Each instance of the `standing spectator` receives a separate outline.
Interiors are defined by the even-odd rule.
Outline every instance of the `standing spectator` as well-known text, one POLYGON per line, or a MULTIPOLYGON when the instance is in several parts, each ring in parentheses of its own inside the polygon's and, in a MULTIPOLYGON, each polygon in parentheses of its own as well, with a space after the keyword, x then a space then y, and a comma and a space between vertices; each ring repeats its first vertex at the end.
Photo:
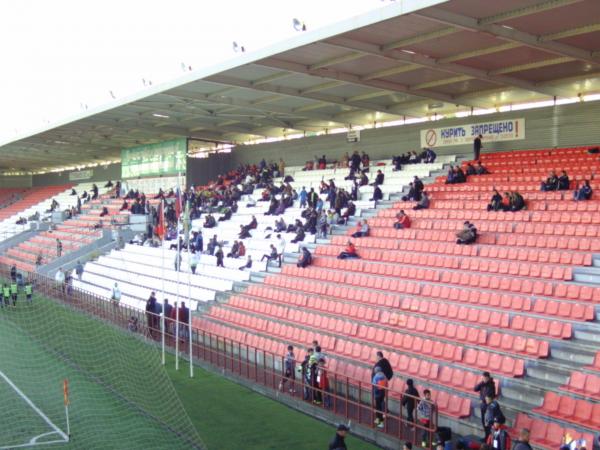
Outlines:
POLYGON ((317 386, 315 403, 320 405, 322 401, 325 407, 326 408, 330 408, 330 396, 328 395, 329 385, 328 377, 327 372, 325 365, 325 360, 322 356, 318 360, 316 371, 316 386, 317 386))
POLYGON ((489 430, 486 428, 485 419, 487 407, 486 396, 490 395, 493 399, 496 394, 496 387, 494 379, 491 377, 490 373, 486 371, 487 372, 483 372, 481 381, 474 387, 474 391, 479 393, 480 401, 481 422, 485 432, 486 440, 489 434, 489 430))
POLYGON ((501 409, 499 404, 495 398, 495 394, 487 393, 485 399, 487 406, 485 416, 485 425, 486 438, 489 438, 493 425, 496 420, 502 424, 505 422, 505 417, 501 409))
POLYGON ((60 258, 62 254, 62 251, 63 247, 62 243, 59 238, 56 238, 56 247, 57 257, 60 258))
POLYGON ((199 256, 197 252, 195 253, 189 253, 190 257, 190 261, 189 263, 191 272, 194 274, 196 273, 196 269, 198 265, 199 261, 199 256))
POLYGON ((84 267, 80 260, 77 260, 77 262, 75 270, 77 276, 80 281, 81 279, 84 271, 84 267))
POLYGON ((530 438, 530 430, 526 428, 524 428, 520 430, 519 435, 519 439, 515 444, 515 445, 512 450, 532 450, 532 448, 529 442, 530 438))
POLYGON ((155 292, 151 292, 151 294, 146 303, 145 309, 148 327, 150 336, 154 338, 154 332, 157 328, 157 318, 155 314, 156 308, 156 299, 155 292))
POLYGON ((478 161, 480 158, 481 149, 483 148, 482 139, 483 137, 480 133, 474 140, 473 146, 474 154, 474 160, 478 161))
POLYGON ((345 443, 345 436, 349 430, 347 426, 343 424, 339 424, 337 427, 336 433, 334 437, 330 443, 329 442, 328 450, 347 450, 347 447, 345 443))
POLYGON ((375 403, 375 423, 378 428, 384 428, 385 401, 386 391, 388 385, 388 381, 380 366, 374 368, 374 375, 372 379, 374 403, 375 403))
POLYGON ((434 163, 437 156, 437 154, 430 148, 424 148, 424 151, 425 157, 423 161, 425 163, 434 163))
POLYGON ((172 328, 171 325, 171 318, 170 320, 173 310, 173 306, 169 304, 169 303, 168 299, 164 299, 163 314, 165 324, 165 328, 164 332, 168 334, 170 333, 172 328))
POLYGON ((182 301, 179 310, 179 338, 181 342, 185 342, 188 338, 189 324, 189 308, 185 306, 185 301, 182 301))
POLYGON ((219 245, 215 253, 216 261, 216 266, 219 267, 224 267, 223 258, 224 258, 224 254, 221 246, 219 245))
POLYGON ((283 392, 286 382, 290 382, 289 393, 295 393, 294 385, 295 381, 295 374, 296 362, 294 353, 294 349, 292 345, 288 345, 286 354, 284 358, 283 365, 283 376, 281 381, 279 385, 279 390, 283 392))
MULTIPOLYGON (((435 411, 435 405, 431 399, 431 392, 428 388, 423 391, 424 400, 419 401, 417 408, 417 418, 420 425, 427 429, 431 429, 436 430, 437 428, 435 421, 436 416, 435 411)), ((429 445, 429 431, 423 430, 421 446, 426 449, 429 445)))
POLYGON ((419 396, 419 392, 414 386, 414 381, 411 379, 406 379, 406 389, 402 398, 401 404, 406 409, 407 417, 408 422, 414 423, 414 410, 417 404, 419 396))
POLYGON ((382 351, 377 351, 376 356, 376 361, 373 367, 371 376, 375 376, 375 368, 379 366, 382 370, 389 382, 392 378, 394 373, 390 363, 389 363, 388 359, 384 358, 382 351))
POLYGON ((568 176, 565 170, 561 170, 561 174, 558 178, 558 185, 557 189, 560 190, 568 190, 570 187, 570 181, 568 176))
POLYGON ((308 194, 305 187, 303 186, 299 194, 300 206, 300 208, 305 208, 307 204, 308 194))
POLYGON ((4 302, 3 306, 10 306, 10 289, 9 285, 5 283, 2 289, 2 297, 4 302))
POLYGON ((181 253, 180 251, 177 251, 175 257, 174 261, 174 265, 175 271, 179 272, 180 271, 182 258, 181 253))
POLYGON ((17 277, 17 269, 15 264, 14 263, 11 267, 10 272, 11 279, 12 281, 16 281, 17 277))
POLYGON ((118 305, 121 299, 121 292, 120 290, 117 282, 115 282, 113 287, 111 291, 111 301, 115 307, 118 305))
POLYGON ((404 210, 400 210, 396 217, 397 221, 394 224, 394 228, 397 229, 403 229, 410 228, 411 222, 410 223, 410 218, 405 214, 404 210))
POLYGON ((511 450, 511 440, 506 428, 506 426, 502 423, 498 417, 495 417, 493 424, 493 429, 491 433, 488 437, 486 442, 490 446, 492 450, 511 450))
POLYGON ((60 288, 63 292, 64 294, 65 288, 65 281, 66 277, 62 267, 56 272, 55 277, 56 286, 60 288))
POLYGON ((16 279, 16 277, 15 276, 15 280, 11 281, 10 287, 10 291, 12 299, 13 306, 16 306, 18 295, 18 287, 16 279))
POLYGON ((301 364, 303 381, 304 385, 304 400, 312 401, 313 397, 313 391, 312 386, 314 386, 314 367, 316 363, 316 360, 314 356, 314 349, 310 347, 307 351, 305 358, 301 364))

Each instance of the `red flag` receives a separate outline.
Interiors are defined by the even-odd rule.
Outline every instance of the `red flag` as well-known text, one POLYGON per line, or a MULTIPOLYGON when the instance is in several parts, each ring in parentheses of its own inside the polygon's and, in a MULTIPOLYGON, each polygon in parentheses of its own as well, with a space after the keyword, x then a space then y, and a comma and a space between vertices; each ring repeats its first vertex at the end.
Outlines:
POLYGON ((177 187, 175 195, 175 209, 176 217, 178 220, 180 216, 182 211, 182 198, 181 194, 180 189, 181 188, 177 187))
POLYGON ((165 231, 164 216, 164 200, 161 200, 158 211, 158 223, 155 230, 155 234, 162 239, 164 238, 165 231))

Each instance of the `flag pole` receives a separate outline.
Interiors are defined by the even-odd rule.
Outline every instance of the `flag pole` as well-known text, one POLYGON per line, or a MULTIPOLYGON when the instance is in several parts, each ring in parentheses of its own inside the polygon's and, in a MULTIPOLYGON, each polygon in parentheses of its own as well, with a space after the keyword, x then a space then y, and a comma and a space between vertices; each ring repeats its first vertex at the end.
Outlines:
POLYGON ((165 308, 166 304, 165 293, 165 253, 164 238, 166 230, 165 229, 165 205, 164 198, 161 198, 161 217, 159 217, 159 223, 162 222, 161 231, 161 245, 162 249, 161 268, 161 278, 163 303, 162 320, 162 364, 165 365, 165 335, 166 331, 165 324, 165 308))
POLYGON ((187 281, 188 287, 188 293, 187 297, 188 301, 188 324, 187 322, 188 330, 189 361, 190 378, 193 378, 193 357, 192 336, 191 295, 191 259, 192 255, 190 243, 191 222, 190 215, 190 201, 188 197, 186 201, 184 217, 184 228, 186 236, 188 271, 187 281))
MULTIPOLYGON (((176 305, 179 305, 180 276, 181 264, 180 256, 181 254, 179 230, 180 217, 177 217, 176 233, 177 245, 177 252, 175 260, 176 272, 176 305)), ((179 370, 179 309, 177 306, 176 315, 176 328, 175 333, 176 345, 175 343, 176 355, 175 364, 176 370, 179 370)), ((178 195, 176 199, 176 208, 181 214, 180 200, 181 202, 180 181, 180 175, 178 172, 177 179, 177 184, 176 191, 178 195)))

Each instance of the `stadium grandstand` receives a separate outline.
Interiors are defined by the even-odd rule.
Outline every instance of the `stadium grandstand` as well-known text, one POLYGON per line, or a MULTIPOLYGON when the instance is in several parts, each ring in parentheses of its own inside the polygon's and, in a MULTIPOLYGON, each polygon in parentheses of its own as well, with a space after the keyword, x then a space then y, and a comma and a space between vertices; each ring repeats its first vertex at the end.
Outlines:
MULTIPOLYGON (((15 419, 0 411, 1 424, 23 423, 8 434, 0 430, 0 449, 52 444, 60 448, 105 448, 96 436, 99 429, 111 435, 110 448, 236 448, 212 443, 208 427, 190 418, 162 364, 166 362, 193 372, 200 366, 328 424, 327 437, 316 448, 339 448, 528 450, 600 450, 600 180, 600 3, 596 0, 400 0, 316 31, 303 24, 294 38, 258 51, 239 51, 228 61, 185 72, 182 76, 43 129, 0 143, 0 268, 3 276, 0 315, 0 337, 21 336, 17 348, 0 350, 0 399, 22 410, 15 419), (69 395, 97 424, 68 411, 69 395), (69 378, 55 395, 40 375, 44 369, 55 384, 69 378), (156 394, 150 402, 141 386, 156 394)), ((290 442, 271 442, 265 434, 262 448, 297 448, 290 442)))

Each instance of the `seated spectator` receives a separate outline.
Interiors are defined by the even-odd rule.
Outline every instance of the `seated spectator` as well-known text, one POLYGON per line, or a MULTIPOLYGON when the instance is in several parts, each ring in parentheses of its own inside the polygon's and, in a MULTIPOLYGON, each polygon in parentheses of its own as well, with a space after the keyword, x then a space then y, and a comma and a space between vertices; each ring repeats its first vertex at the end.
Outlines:
POLYGON ((370 186, 378 186, 383 184, 384 182, 384 175, 381 170, 377 170, 377 174, 374 182, 370 184, 372 185, 370 186))
POLYGON ((379 201, 383 200, 383 193, 378 184, 374 189, 373 196, 370 200, 371 201, 379 201))
POLYGON ((434 163, 436 159, 437 155, 431 148, 424 148, 425 157, 423 158, 422 162, 427 163, 434 163))
POLYGON ((247 257, 246 263, 240 267, 239 266, 239 270, 243 270, 252 268, 252 264, 253 262, 250 254, 247 257))
POLYGON ((417 201, 421 200, 422 195, 420 191, 418 191, 414 184, 414 182, 410 182, 409 185, 409 190, 408 194, 402 197, 402 201, 417 201))
POLYGON ((207 253, 211 255, 214 255, 214 253, 218 244, 217 239, 217 235, 215 234, 209 241, 207 245, 207 253))
POLYGON ((423 191, 421 197, 421 198, 414 207, 413 209, 416 210, 424 209, 428 209, 430 205, 430 201, 427 192, 423 191))
POLYGON ((294 243, 297 243, 303 241, 305 238, 305 232, 303 226, 299 226, 296 230, 296 235, 292 241, 290 242, 294 243))
POLYGON ((75 189, 73 188, 72 187, 70 195, 72 196, 77 195, 77 193, 75 189))
POLYGON ((369 181, 368 176, 363 172, 362 171, 359 177, 359 186, 364 186, 368 185, 369 181))
POLYGON ((216 221, 212 215, 210 213, 206 215, 204 224, 203 225, 204 228, 212 228, 216 226, 216 221))
POLYGON ((494 189, 493 192, 490 202, 487 206, 487 211, 499 211, 504 208, 502 207, 502 197, 496 189, 494 189))
POLYGON ((220 222, 226 221, 231 219, 232 215, 232 210, 229 208, 225 208, 223 212, 223 215, 217 220, 220 222))
POLYGON ((480 163, 482 162, 478 161, 475 167, 476 173, 478 175, 482 175, 491 173, 480 163))
POLYGON ((516 191, 512 193, 511 198, 510 207, 510 211, 516 212, 521 210, 525 208, 525 201, 521 194, 516 191))
POLYGON ((19 218, 16 222, 17 225, 25 225, 27 223, 27 219, 26 219, 23 217, 19 217, 19 218))
POLYGON ((282 218, 275 221, 275 227, 274 231, 278 233, 281 232, 285 232, 287 226, 283 218, 282 218))
POLYGON ((324 154, 318 161, 319 169, 322 170, 326 169, 326 164, 327 164, 326 160, 326 156, 324 154))
POLYGON ((577 186, 574 192, 574 200, 579 201, 586 200, 590 200, 592 196, 593 191, 588 180, 585 180, 583 185, 581 187, 577 186))
POLYGON ((239 241, 238 244, 238 257, 242 257, 246 255, 246 249, 244 244, 243 241, 239 241))
POLYGON ((309 266, 312 262, 312 256, 308 249, 306 247, 302 247, 301 250, 297 263, 297 267, 301 268, 305 268, 309 266))
POLYGON ((119 211, 124 211, 128 210, 129 206, 127 201, 125 200, 124 200, 119 211))
POLYGON ((362 154, 361 159, 362 166, 364 171, 368 171, 368 169, 370 165, 370 159, 369 155, 365 152, 363 150, 362 154))
POLYGON ((466 245, 475 242, 477 237, 477 231, 475 226, 468 221, 465 221, 464 224, 463 229, 456 233, 457 239, 456 244, 464 244, 466 245))
POLYGON ((410 228, 411 222, 410 223, 410 218, 405 214, 404 210, 400 210, 396 217, 397 221, 393 225, 395 229, 403 229, 410 228))
POLYGON ((278 207, 279 207, 279 203, 277 199, 274 197, 272 197, 267 212, 265 212, 265 215, 275 215, 275 213, 278 207))
POLYGON ((541 191, 553 191, 558 189, 558 185, 559 181, 555 171, 551 171, 546 181, 541 183, 541 191))
POLYGON ((419 163, 419 159, 417 154, 416 151, 413 151, 408 153, 408 158, 406 162, 406 164, 415 164, 419 163))
POLYGON ((101 214, 100 212, 100 217, 105 217, 103 216, 109 215, 109 212, 107 207, 105 205, 102 209, 101 214))
POLYGON ((257 227, 257 220, 255 216, 253 215, 252 214, 252 218, 249 224, 248 223, 248 228, 251 229, 256 229, 257 227))
POLYGON ((264 254, 261 259, 261 261, 267 260, 267 262, 270 261, 279 261, 279 266, 281 266, 281 261, 280 256, 274 244, 270 244, 270 254, 264 254))
POLYGON ((349 240, 348 239, 347 244, 345 250, 340 253, 337 257, 338 259, 342 259, 359 258, 355 247, 353 243, 349 240))
POLYGON ((356 212, 356 208, 353 202, 349 201, 346 209, 343 213, 338 221, 338 224, 346 224, 348 220, 349 217, 353 216, 356 212))
POLYGON ((241 225, 240 226, 240 232, 238 236, 239 239, 244 239, 252 237, 247 226, 241 225))
POLYGON ((233 242, 233 244, 230 251, 227 255, 227 257, 234 258, 238 258, 239 256, 239 244, 237 240, 233 242))
POLYGON ((570 186, 570 181, 566 171, 563 170, 558 178, 558 190, 569 190, 570 186))
POLYGON ((369 226, 366 220, 364 221, 359 221, 356 227, 356 230, 352 235, 353 238, 357 238, 364 237, 368 236, 369 232, 369 226))
POLYGON ((111 180, 107 180, 109 181, 103 186, 106 188, 114 187, 113 186, 113 184, 111 180))
POLYGON ((467 165, 466 171, 466 175, 469 176, 478 174, 477 173, 475 167, 469 162, 467 165))

